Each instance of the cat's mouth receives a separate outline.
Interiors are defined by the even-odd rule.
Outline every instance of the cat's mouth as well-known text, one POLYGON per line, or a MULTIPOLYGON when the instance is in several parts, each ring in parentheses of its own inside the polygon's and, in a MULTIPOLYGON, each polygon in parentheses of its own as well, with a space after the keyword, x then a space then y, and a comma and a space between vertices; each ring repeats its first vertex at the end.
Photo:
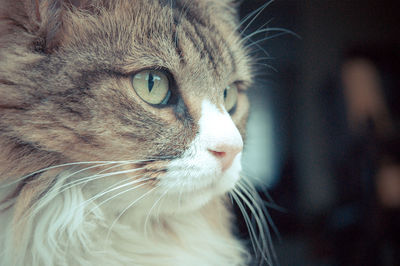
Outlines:
POLYGON ((240 177, 241 165, 241 155, 239 154, 233 161, 232 165, 228 169, 222 170, 218 162, 212 160, 200 165, 194 159, 192 163, 186 162, 186 165, 180 161, 173 162, 169 165, 168 169, 163 176, 160 176, 159 181, 160 185, 164 187, 170 191, 170 193, 188 194, 195 193, 201 193, 205 191, 210 191, 216 196, 225 193, 234 187, 234 186, 240 177))
MULTIPOLYGON (((174 211, 183 212, 197 209, 214 199, 223 195, 234 188, 240 178, 241 164, 241 154, 238 154, 227 169, 223 169, 219 161, 211 156, 191 156, 168 160, 149 160, 127 166, 127 168, 132 170, 139 179, 134 181, 134 186, 139 186, 144 189, 143 194, 144 199, 149 198, 149 202, 153 202, 162 201, 162 203, 168 205, 165 209, 170 209, 174 211), (139 183, 135 181, 146 180, 139 183)), ((141 194, 137 197, 141 198, 141 194)))

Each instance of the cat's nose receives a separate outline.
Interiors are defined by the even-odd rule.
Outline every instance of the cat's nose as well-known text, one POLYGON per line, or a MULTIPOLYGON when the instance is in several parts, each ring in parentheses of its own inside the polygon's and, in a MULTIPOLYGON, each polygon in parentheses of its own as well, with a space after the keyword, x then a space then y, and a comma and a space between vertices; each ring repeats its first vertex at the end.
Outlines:
POLYGON ((213 154, 220 162, 222 167, 222 171, 224 171, 229 168, 232 164, 236 156, 242 151, 243 147, 243 142, 236 144, 220 144, 212 148, 208 148, 209 152, 213 154))
POLYGON ((199 138, 201 150, 211 154, 210 155, 220 164, 222 171, 229 169, 243 148, 243 139, 237 127, 229 114, 225 111, 221 112, 215 105, 206 100, 204 100, 202 104, 202 114, 199 123, 200 128, 199 131, 199 138))

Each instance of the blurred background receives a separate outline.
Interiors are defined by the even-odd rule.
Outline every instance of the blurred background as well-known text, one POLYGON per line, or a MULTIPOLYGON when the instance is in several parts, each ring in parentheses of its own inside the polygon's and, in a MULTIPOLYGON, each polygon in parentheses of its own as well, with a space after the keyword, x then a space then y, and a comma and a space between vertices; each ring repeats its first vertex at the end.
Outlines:
MULTIPOLYGON (((250 93, 252 103, 244 165, 246 174, 254 179, 261 193, 267 191, 278 206, 284 207, 285 211, 270 209, 270 213, 280 233, 280 240, 274 234, 275 246, 281 265, 400 265, 400 74, 400 1, 379 0, 276 0, 268 5, 254 20, 250 19, 242 25, 243 35, 247 36, 266 27, 272 29, 249 37, 247 44, 253 49, 257 71, 257 84, 250 93)), ((243 0, 240 11, 242 19, 267 2, 263 0, 243 0)))

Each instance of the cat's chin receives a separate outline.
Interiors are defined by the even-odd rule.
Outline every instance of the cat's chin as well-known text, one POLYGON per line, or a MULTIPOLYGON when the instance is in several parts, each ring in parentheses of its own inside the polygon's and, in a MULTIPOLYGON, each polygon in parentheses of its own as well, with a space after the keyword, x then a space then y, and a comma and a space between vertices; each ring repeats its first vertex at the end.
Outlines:
POLYGON ((170 176, 166 176, 162 183, 166 187, 165 190, 168 195, 167 197, 169 200, 164 204, 163 209, 166 213, 178 213, 194 211, 201 208, 213 199, 226 195, 229 191, 233 189, 240 178, 241 165, 240 161, 242 156, 238 155, 234 160, 230 168, 223 172, 219 171, 219 166, 212 167, 208 167, 207 172, 201 171, 193 171, 179 177, 181 182, 175 183, 167 179, 170 177, 175 178, 176 176, 182 174, 180 172, 174 173, 170 176), (190 180, 190 184, 186 181, 190 180))
POLYGON ((172 194, 168 195, 162 204, 160 212, 166 214, 177 214, 190 212, 195 211, 200 209, 206 205, 211 201, 219 197, 224 197, 229 191, 233 189, 235 183, 228 187, 219 185, 212 186, 197 190, 180 194, 172 194))
POLYGON ((200 209, 212 200, 219 197, 222 197, 234 188, 240 177, 241 166, 240 161, 240 155, 228 170, 217 175, 199 177, 198 180, 213 180, 209 183, 202 183, 201 181, 190 188, 184 188, 177 186, 175 189, 169 188, 169 192, 162 207, 162 212, 173 214, 176 213, 181 213, 193 211, 200 209))

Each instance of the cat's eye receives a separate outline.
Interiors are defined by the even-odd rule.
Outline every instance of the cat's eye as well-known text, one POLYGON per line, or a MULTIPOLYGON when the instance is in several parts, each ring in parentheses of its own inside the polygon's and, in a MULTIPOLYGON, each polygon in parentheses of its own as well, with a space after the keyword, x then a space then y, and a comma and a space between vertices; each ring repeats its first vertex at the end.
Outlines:
POLYGON ((224 99, 224 103, 225 107, 228 112, 232 111, 236 105, 238 97, 238 89, 236 84, 231 84, 225 88, 223 93, 224 99))
POLYGON ((169 80, 167 76, 162 71, 152 70, 144 70, 134 75, 132 79, 132 84, 134 89, 140 98, 141 98, 146 102, 150 104, 157 105, 167 105, 171 96, 171 92, 169 86, 169 80))

